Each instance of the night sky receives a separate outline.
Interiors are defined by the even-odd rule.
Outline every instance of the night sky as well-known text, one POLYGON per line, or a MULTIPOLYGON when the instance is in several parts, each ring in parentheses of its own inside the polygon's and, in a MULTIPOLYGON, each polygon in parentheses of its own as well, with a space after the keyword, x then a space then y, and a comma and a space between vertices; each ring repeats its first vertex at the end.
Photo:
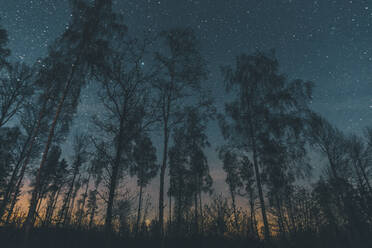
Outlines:
MULTIPOLYGON (((219 66, 234 63, 235 56, 243 52, 250 53, 256 50, 276 49, 282 72, 290 77, 313 81, 316 85, 312 107, 343 131, 360 133, 363 128, 372 124, 372 2, 359 0, 354 1, 308 0, 164 0, 157 1, 151 0, 116 0, 115 9, 123 13, 131 35, 141 34, 145 30, 156 32, 174 26, 189 26, 195 29, 201 40, 204 55, 209 64, 210 77, 205 86, 212 89, 218 111, 222 111, 226 99, 219 66)), ((45 56, 47 47, 56 37, 62 33, 69 20, 68 0, 0 0, 0 13, 2 25, 8 30, 13 59, 21 59, 31 64, 39 57, 45 56)), ((213 146, 208 152, 213 175, 217 181, 215 186, 222 187, 223 177, 220 164, 214 151, 223 142, 216 123, 211 123, 209 130, 209 137, 213 146)), ((95 98, 91 95, 92 89, 87 89, 83 96, 79 111, 80 117, 75 122, 75 126, 86 127, 91 114, 95 113, 95 98)))

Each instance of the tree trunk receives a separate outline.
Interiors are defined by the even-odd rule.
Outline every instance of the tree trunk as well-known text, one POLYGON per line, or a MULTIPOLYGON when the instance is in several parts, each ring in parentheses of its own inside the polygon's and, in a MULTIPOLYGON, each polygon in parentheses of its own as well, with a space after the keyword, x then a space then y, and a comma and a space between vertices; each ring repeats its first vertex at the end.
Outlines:
POLYGON ((70 76, 66 84, 61 98, 58 105, 49 133, 47 141, 40 165, 37 174, 35 182, 35 186, 32 192, 28 214, 23 226, 25 233, 24 231, 25 239, 24 237, 25 247, 29 247, 28 246, 29 235, 34 223, 34 219, 37 201, 37 197, 40 186, 40 175, 45 163, 46 163, 48 153, 53 140, 56 126, 66 98, 69 92, 75 72, 76 64, 72 69, 70 76))
POLYGON ((266 213, 266 209, 264 199, 261 181, 261 177, 258 165, 257 156, 255 147, 255 143, 254 145, 253 152, 254 166, 256 178, 258 192, 260 203, 261 210, 264 226, 265 238, 266 240, 270 240, 270 231, 266 213))
MULTIPOLYGON (((69 206, 66 212, 66 218, 64 220, 64 227, 66 224, 70 224, 71 219, 71 215, 73 214, 75 199, 76 199, 77 191, 79 190, 74 184, 73 194, 72 196, 70 208, 69 206)), ((77 181, 78 183, 80 180, 81 176, 79 173, 79 177, 77 181)))
POLYGON ((277 215, 278 219, 278 224, 280 233, 284 238, 285 236, 285 232, 284 219, 281 208, 281 204, 279 200, 278 196, 275 196, 276 206, 278 213, 277 212, 278 216, 277 215))
MULTIPOLYGON (((292 200, 290 195, 288 195, 288 214, 290 222, 291 229, 290 231, 294 233, 298 232, 297 231, 296 223, 295 220, 293 211, 293 207, 292 200)), ((305 211, 305 216, 307 216, 307 211, 305 211)), ((304 207, 305 209, 305 206, 304 207)))
MULTIPOLYGON (((47 99, 45 99, 43 103, 42 108, 39 114, 39 115, 35 129, 33 129, 31 139, 24 143, 28 145, 28 142, 32 142, 29 144, 29 148, 24 158, 24 162, 19 176, 18 179, 14 192, 19 192, 20 188, 25 172, 27 165, 28 165, 31 158, 31 155, 35 141, 36 138, 39 133, 39 131, 41 126, 41 122, 44 117, 45 112, 47 103, 47 99)), ((12 180, 11 180, 8 185, 6 193, 1 206, 0 207, 0 220, 3 215, 6 207, 6 205, 7 205, 12 192, 13 192, 12 186, 13 186, 12 180)), ((14 206, 16 201, 16 197, 18 197, 19 196, 15 193, 13 198, 10 204, 14 206)), ((21 164, 22 160, 19 160, 19 165, 21 164)), ((16 175, 13 172, 12 178, 16 175)), ((8 217, 9 219, 9 213, 8 215, 7 219, 8 217)), ((15 176, 14 179, 15 181, 15 176)))
POLYGON ((202 193, 203 192, 199 191, 199 203, 200 217, 201 223, 200 230, 202 237, 204 234, 204 218, 202 204, 202 193))
POLYGON ((109 198, 107 204, 105 223, 105 227, 106 245, 107 248, 111 247, 111 240, 112 218, 112 210, 115 196, 115 192, 117 184, 119 169, 120 165, 123 146, 123 137, 124 129, 123 131, 124 125, 124 117, 122 117, 120 121, 119 131, 116 150, 116 153, 111 176, 110 180, 109 193, 109 198))
POLYGON ((77 173, 77 170, 75 166, 73 177, 70 186, 68 190, 62 206, 59 218, 59 224, 63 223, 63 225, 65 225, 69 209, 70 203, 71 195, 73 191, 75 181, 77 173))
POLYGON ((91 175, 90 171, 89 173, 88 178, 86 185, 85 191, 84 192, 81 206, 78 218, 78 228, 82 227, 81 226, 84 212, 85 204, 88 194, 89 183, 91 175))
POLYGON ((264 232, 265 240, 270 241, 270 228, 268 223, 265 204, 263 192, 262 187, 261 177, 258 162, 257 146, 253 123, 252 122, 252 116, 251 106, 249 102, 248 105, 248 109, 249 113, 248 118, 248 124, 249 132, 253 155, 253 162, 256 180, 257 187, 259 198, 260 203, 261 211, 264 227, 264 232))
POLYGON ((237 232, 239 231, 238 217, 237 214, 236 207, 235 198, 235 194, 232 189, 230 189, 231 199, 232 199, 232 203, 234 218, 235 227, 237 232))
POLYGON ((258 162, 257 153, 257 149, 255 137, 253 129, 253 125, 250 118, 249 128, 251 139, 253 154, 253 161, 256 179, 257 187, 259 198, 262 216, 263 221, 264 225, 264 230, 265 240, 269 241, 270 239, 270 230, 267 218, 265 203, 263 193, 261 179, 261 177, 258 162))
POLYGON ((194 197, 194 217, 195 231, 195 235, 198 235, 199 230, 198 225, 198 196, 197 192, 195 192, 194 197))
MULTIPOLYGON (((181 221, 181 216, 183 207, 182 204, 183 204, 182 199, 182 191, 180 186, 178 186, 177 199, 175 207, 176 210, 174 210, 178 212, 176 213, 177 221, 177 235, 179 236, 183 235, 181 233, 182 228, 181 221)), ((181 175, 178 173, 178 179, 179 183, 181 181, 180 179, 181 175)))
POLYGON ((4 214, 6 208, 9 202, 9 198, 10 198, 14 188, 19 170, 23 160, 24 160, 25 157, 24 156, 28 145, 31 139, 31 137, 29 137, 22 148, 22 150, 19 158, 17 164, 16 164, 11 176, 10 181, 9 181, 7 186, 5 192, 2 202, 0 206, 0 220, 1 220, 4 214))
POLYGON ((161 239, 163 239, 164 233, 164 183, 166 167, 167 163, 168 149, 168 142, 169 138, 168 131, 167 120, 164 127, 164 137, 163 156, 163 160, 160 173, 160 180, 159 201, 159 232, 161 239))
POLYGON ((89 229, 92 229, 92 227, 94 219, 96 208, 94 205, 91 210, 90 215, 89 226, 88 224, 89 229))
POLYGON ((136 225, 135 236, 137 237, 139 229, 140 222, 141 216, 142 199, 142 194, 143 188, 142 184, 140 185, 139 198, 138 206, 137 217, 136 225))
MULTIPOLYGON (((172 226, 172 196, 173 195, 169 194, 169 205, 168 220, 168 232, 172 231, 170 229, 172 226)), ((170 180, 169 181, 170 183, 170 180)))
POLYGON ((54 213, 56 204, 61 190, 61 187, 60 187, 54 192, 53 193, 51 200, 50 198, 51 202, 48 204, 48 208, 46 214, 45 222, 45 226, 48 227, 51 223, 52 218, 54 213))

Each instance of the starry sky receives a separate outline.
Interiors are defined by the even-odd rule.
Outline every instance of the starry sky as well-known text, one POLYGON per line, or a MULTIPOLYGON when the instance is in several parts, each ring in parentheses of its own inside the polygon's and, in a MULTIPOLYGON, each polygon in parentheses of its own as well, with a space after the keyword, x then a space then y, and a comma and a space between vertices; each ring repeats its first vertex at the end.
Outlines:
MULTIPOLYGON (((218 111, 222 111, 226 96, 224 92, 219 66, 234 63, 235 56, 243 52, 249 53, 259 50, 275 49, 280 63, 281 71, 290 77, 313 81, 316 85, 312 108, 324 116, 343 131, 360 133, 364 127, 372 125, 372 2, 363 0, 227 0, 115 0, 114 5, 116 10, 123 13, 130 33, 135 36, 145 30, 155 32, 174 26, 188 26, 194 28, 201 41, 204 56, 208 62, 210 76, 205 85, 212 90, 218 111)), ((0 0, 0 10, 1 24, 9 31, 12 58, 31 64, 39 57, 45 56, 47 47, 56 37, 62 33, 68 22, 70 14, 67 0, 0 0)), ((208 131, 212 147, 208 152, 213 175, 217 182, 216 186, 222 188, 223 175, 215 150, 223 142, 216 123, 212 122, 208 131)), ((96 102, 89 89, 83 94, 79 112, 81 117, 75 121, 75 126, 84 125, 88 122, 89 116, 96 111, 96 102)))

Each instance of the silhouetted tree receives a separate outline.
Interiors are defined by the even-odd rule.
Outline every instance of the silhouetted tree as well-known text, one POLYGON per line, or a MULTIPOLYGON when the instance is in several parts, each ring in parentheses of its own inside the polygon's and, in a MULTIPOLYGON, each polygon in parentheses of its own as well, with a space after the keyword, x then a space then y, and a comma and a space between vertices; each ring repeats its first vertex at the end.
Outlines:
POLYGON ((200 92, 202 80, 206 79, 206 69, 204 60, 200 52, 199 44, 195 35, 191 29, 185 29, 179 28, 162 32, 161 35, 165 43, 164 53, 156 53, 155 57, 159 67, 158 78, 153 85, 157 95, 160 121, 161 125, 161 130, 163 134, 163 156, 160 171, 159 209, 159 225, 161 238, 163 237, 164 225, 164 182, 168 156, 169 138, 172 131, 182 119, 182 115, 179 114, 186 103, 186 99, 190 97, 191 94, 200 92))
POLYGON ((328 161, 326 171, 327 181, 319 183, 317 190, 322 197, 320 202, 327 218, 329 217, 329 222, 337 234, 338 221, 344 220, 349 226, 349 241, 358 245, 362 242, 364 234, 363 220, 358 204, 354 204, 356 199, 356 194, 351 182, 352 168, 348 154, 350 148, 346 138, 343 133, 322 117, 314 113, 310 122, 310 139, 313 145, 325 156, 328 161))
POLYGON ((78 187, 79 181, 77 178, 80 174, 81 167, 88 161, 88 152, 87 150, 89 145, 87 136, 82 134, 78 134, 74 136, 73 153, 74 151, 73 158, 71 172, 72 177, 68 183, 68 188, 63 200, 63 204, 59 214, 59 222, 64 225, 69 224, 71 212, 74 210, 70 208, 70 203, 73 207, 74 198, 75 198, 78 187))
POLYGON ((84 191, 81 195, 81 199, 79 199, 78 204, 78 209, 76 214, 77 216, 77 222, 78 228, 80 228, 82 224, 83 220, 87 215, 85 209, 86 204, 88 196, 88 192, 90 184, 90 182, 93 172, 93 168, 91 164, 87 169, 87 177, 82 180, 82 186, 85 187, 84 191))
MULTIPOLYGON (((58 171, 58 167, 60 164, 60 157, 62 152, 61 148, 57 146, 53 146, 50 153, 49 152, 48 158, 44 167, 41 173, 41 185, 38 196, 37 197, 37 206, 39 207, 36 209, 39 210, 41 206, 44 199, 50 193, 52 188, 53 188, 53 180, 58 171)), ((38 212, 37 216, 40 221, 41 219, 41 213, 38 211, 38 212)), ((31 187, 34 186, 35 182, 31 182, 31 187)), ((37 171, 33 171, 33 174, 37 173, 37 171)))
POLYGON ((177 223, 180 232, 181 217, 194 202, 194 232, 198 234, 199 224, 199 214, 202 210, 198 210, 199 205, 197 200, 201 200, 200 194, 203 192, 211 192, 212 179, 209 173, 209 169, 207 159, 204 153, 204 149, 209 146, 206 134, 205 133, 208 116, 202 115, 199 109, 195 108, 186 109, 184 121, 179 127, 175 129, 173 138, 175 143, 169 152, 170 178, 170 185, 169 192, 175 199, 177 223))
POLYGON ((69 166, 65 159, 62 159, 56 167, 56 170, 52 178, 52 182, 49 188, 50 193, 49 193, 46 211, 44 220, 43 225, 48 226, 51 224, 59 197, 60 196, 63 189, 67 182, 66 177, 68 176, 69 172, 68 168, 69 166))
POLYGON ((0 127, 4 126, 9 121, 17 114, 19 113, 22 108, 27 102, 28 98, 33 94, 33 87, 32 82, 33 72, 26 64, 17 63, 9 65, 8 73, 5 78, 1 77, 0 80, 0 127))
POLYGON ((243 186, 242 181, 240 177, 240 166, 241 164, 237 157, 238 156, 227 148, 229 147, 222 147, 219 152, 219 156, 220 158, 223 162, 223 170, 227 173, 225 181, 228 184, 231 198, 232 202, 233 211, 234 215, 235 227, 237 230, 239 229, 237 208, 236 205, 236 195, 241 187, 243 186))
POLYGON ((309 111, 307 106, 311 96, 311 84, 299 80, 295 80, 289 83, 286 77, 278 72, 278 62, 273 55, 269 55, 259 52, 250 55, 242 55, 238 56, 235 69, 228 67, 223 68, 228 91, 236 89, 237 95, 235 100, 227 104, 225 108, 226 114, 231 121, 230 123, 222 120, 221 124, 225 138, 229 140, 232 145, 246 153, 251 153, 256 177, 256 182, 264 227, 265 236, 268 241, 270 238, 270 230, 266 210, 264 193, 263 191, 262 172, 265 167, 270 167, 271 163, 270 159, 280 161, 280 157, 276 155, 282 155, 286 153, 278 152, 274 157, 265 156, 271 148, 280 149, 280 141, 288 138, 297 139, 297 133, 302 130, 304 123, 303 119, 309 111))
POLYGON ((352 135, 347 138, 348 152, 347 150, 350 163, 352 167, 352 174, 356 185, 360 195, 361 204, 363 208, 366 215, 365 217, 371 220, 372 216, 372 209, 370 208, 372 201, 372 190, 370 180, 372 162, 371 157, 371 151, 372 132, 370 128, 367 128, 364 133, 366 138, 363 139, 356 135, 352 135))
POLYGON ((256 214, 256 203, 257 197, 256 186, 255 173, 253 164, 249 159, 248 157, 244 156, 243 157, 240 162, 239 175, 240 173, 241 180, 245 190, 244 195, 248 198, 249 202, 250 210, 250 217, 249 221, 250 227, 250 231, 253 232, 254 237, 258 237, 257 223, 256 214))
POLYGON ((39 101, 33 97, 33 99, 23 107, 23 110, 20 116, 20 123, 24 132, 26 137, 23 143, 16 166, 15 167, 10 181, 7 187, 7 193, 0 208, 0 216, 3 215, 6 205, 10 203, 7 220, 9 219, 19 196, 28 165, 35 159, 39 157, 39 153, 41 149, 41 143, 45 141, 47 121, 49 112, 46 107, 48 102, 43 100, 42 106, 38 105, 39 101))
POLYGON ((92 4, 83 0, 70 1, 72 9, 71 21, 69 26, 66 30, 50 49, 49 54, 49 58, 53 58, 50 65, 46 70, 49 72, 57 69, 63 72, 60 79, 54 82, 54 86, 58 87, 59 97, 55 100, 57 104, 54 113, 54 117, 49 129, 48 137, 40 164, 39 172, 36 177, 35 186, 33 190, 28 214, 25 223, 25 243, 27 243, 29 232, 33 224, 37 204, 36 201, 40 185, 40 172, 46 161, 47 156, 55 134, 57 124, 59 120, 63 120, 66 128, 69 123, 68 118, 60 118, 61 113, 71 113, 75 112, 81 89, 85 82, 85 73, 89 72, 89 69, 95 69, 99 63, 104 60, 108 48, 108 43, 112 39, 122 35, 126 31, 126 27, 122 25, 117 15, 112 13, 110 0, 97 0, 92 4), (66 109, 66 105, 71 107, 66 109))
POLYGON ((137 235, 140 225, 142 206, 143 190, 157 174, 159 168, 157 162, 156 164, 157 159, 156 154, 156 149, 153 145, 151 139, 145 134, 142 135, 135 139, 135 145, 133 153, 133 162, 130 167, 130 173, 132 176, 137 175, 137 184, 139 187, 139 196, 138 203, 137 218, 135 228, 135 234, 137 235))
POLYGON ((0 167, 0 195, 3 200, 6 192, 6 186, 9 181, 9 177, 11 173, 12 167, 12 163, 13 165, 15 159, 12 153, 13 148, 14 149, 21 134, 19 129, 15 127, 13 128, 6 127, 2 127, 0 130, 0 167))
POLYGON ((109 172, 107 190, 108 188, 108 196, 105 221, 105 228, 107 235, 110 235, 112 227, 112 210, 115 200, 115 193, 122 174, 129 168, 132 157, 131 151, 136 138, 144 131, 152 121, 150 108, 149 87, 149 80, 152 76, 143 67, 142 63, 146 52, 147 41, 142 43, 137 40, 125 40, 120 46, 116 47, 116 51, 111 53, 104 67, 101 68, 101 74, 96 74, 96 78, 101 84, 103 90, 99 93, 99 97, 105 110, 103 116, 94 118, 94 123, 103 134, 110 139, 109 143, 114 144, 112 148, 105 151, 110 158, 109 162, 106 166, 109 172))

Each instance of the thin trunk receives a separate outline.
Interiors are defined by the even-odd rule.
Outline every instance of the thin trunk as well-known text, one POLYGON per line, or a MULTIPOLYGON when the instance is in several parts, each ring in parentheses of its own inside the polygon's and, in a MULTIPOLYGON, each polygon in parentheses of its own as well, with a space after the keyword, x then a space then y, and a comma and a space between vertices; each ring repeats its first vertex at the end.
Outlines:
POLYGON ((171 227, 172 223, 172 197, 170 192, 169 197, 169 212, 168 216, 169 222, 168 220, 169 226, 168 224, 168 229, 171 227))
POLYGON ((145 206, 144 207, 143 216, 141 224, 141 228, 146 228, 146 220, 148 215, 149 203, 149 198, 146 198, 145 206))
POLYGON ((199 195, 199 206, 200 214, 201 224, 200 231, 203 236, 204 232, 204 218, 202 206, 202 193, 200 190, 199 195))
POLYGON ((11 205, 8 211, 7 216, 5 223, 6 225, 10 223, 10 219, 13 213, 15 205, 16 205, 19 194, 20 193, 19 190, 15 192, 14 191, 14 195, 11 202, 11 205))
POLYGON ((256 234, 255 228, 255 224, 254 215, 255 217, 254 203, 251 199, 250 201, 250 221, 251 227, 250 225, 251 230, 254 234, 255 236, 256 234))
POLYGON ((136 227, 135 234, 137 237, 139 228, 141 216, 142 198, 142 195, 143 187, 141 183, 140 187, 139 196, 138 208, 137 215, 136 227))
MULTIPOLYGON (((18 176, 18 180, 15 189, 13 190, 12 186, 13 186, 12 180, 10 182, 7 188, 6 194, 0 207, 0 220, 3 215, 6 207, 6 205, 7 205, 12 192, 16 192, 20 190, 20 189, 25 172, 28 164, 29 164, 35 140, 39 132, 41 126, 41 122, 44 117, 45 112, 47 103, 47 99, 45 99, 42 106, 37 122, 36 126, 33 130, 31 136, 29 147, 27 151, 26 156, 22 159, 24 159, 23 165, 21 169, 20 175, 18 176)), ((17 194, 15 193, 13 198, 10 204, 14 207, 16 200, 17 194)), ((13 172, 12 178, 14 181, 16 176, 13 172)), ((19 165, 21 164, 22 160, 19 160, 19 165)), ((28 145, 28 142, 24 143, 28 145)), ((9 213, 7 218, 8 219, 9 217, 9 213)), ((26 147, 23 148, 26 149, 26 147)))
POLYGON ((168 128, 167 123, 165 123, 164 132, 164 139, 163 156, 163 160, 160 173, 160 181, 159 200, 159 229, 161 240, 163 237, 164 233, 164 185, 165 173, 167 162, 168 143, 169 137, 168 132, 168 128))
MULTIPOLYGON (((106 212, 105 223, 106 247, 110 247, 111 245, 111 240, 112 218, 112 210, 115 196, 115 192, 117 184, 119 169, 121 161, 121 157, 123 148, 123 137, 124 129, 123 131, 124 125, 124 117, 121 117, 120 121, 119 132, 117 139, 117 142, 116 153, 111 176, 110 180, 109 193, 109 199, 108 199, 106 212)), ((123 109, 123 114, 125 112, 123 109)))
MULTIPOLYGON (((75 186, 74 186, 72 198, 70 207, 67 209, 66 214, 66 218, 64 220, 64 225, 69 224, 70 224, 71 216, 73 213, 75 200, 76 198, 77 192, 79 189, 75 186)), ((78 183, 80 180, 81 176, 79 173, 79 177, 77 181, 78 183)))
POLYGON ((86 187, 84 192, 81 206, 78 218, 78 228, 82 227, 81 226, 84 212, 85 204, 88 194, 89 184, 90 179, 91 175, 90 171, 89 173, 88 180, 86 184, 86 187))
MULTIPOLYGON (((177 235, 181 236, 181 230, 182 230, 181 226, 181 222, 182 204, 182 191, 180 185, 178 185, 178 191, 176 204, 177 216, 177 235)), ((182 181, 180 179, 181 175, 178 175, 179 179, 178 180, 178 182, 182 181)))
POLYGON ((198 199, 197 195, 198 196, 197 192, 195 192, 194 197, 194 217, 195 231, 195 235, 198 235, 199 230, 198 229, 198 199))
POLYGON ((237 214, 235 199, 235 194, 233 190, 231 189, 230 188, 231 200, 232 198, 232 203, 234 218, 235 227, 237 232, 239 231, 238 217, 237 214))
POLYGON ((59 224, 63 223, 64 226, 68 214, 70 203, 71 195, 73 191, 75 181, 77 174, 77 170, 75 166, 73 177, 70 186, 68 190, 62 206, 61 211, 59 218, 59 224))
POLYGON ((36 213, 36 218, 37 216, 39 220, 42 220, 40 214, 39 216, 41 206, 42 206, 43 199, 44 193, 41 198, 40 196, 37 204, 36 213))
MULTIPOLYGON (((255 134, 253 125, 252 120, 252 116, 248 117, 249 130, 249 134, 251 139, 251 143, 253 155, 253 163, 254 167, 257 186, 261 210, 262 217, 264 226, 264 230, 265 240, 270 241, 270 229, 267 217, 265 204, 263 192, 261 178, 258 161, 257 147, 255 134)), ((251 106, 248 102, 248 105, 250 116, 252 112, 251 110, 251 106)))
POLYGON ((23 160, 24 160, 24 156, 28 145, 31 139, 31 137, 30 136, 26 142, 25 142, 21 152, 20 156, 16 165, 15 166, 11 176, 10 180, 7 185, 4 196, 2 202, 0 206, 0 220, 1 220, 4 214, 6 207, 7 206, 9 202, 9 198, 10 198, 14 188, 19 170, 23 160))
POLYGON ((253 152, 254 166, 256 178, 258 192, 260 203, 262 217, 264 225, 265 238, 266 240, 270 240, 270 231, 266 213, 266 209, 264 199, 261 181, 261 177, 258 165, 257 156, 255 147, 255 143, 254 145, 253 152))
MULTIPOLYGON (((288 196, 288 206, 289 204, 288 215, 290 220, 291 228, 292 229, 291 232, 296 233, 297 229, 295 220, 293 210, 293 206, 291 196, 288 196)), ((305 213, 306 215, 306 212, 305 213)))
POLYGON ((285 234, 285 230, 283 216, 281 208, 281 205, 278 197, 276 196, 275 195, 276 206, 278 213, 278 217, 277 215, 278 219, 278 224, 280 233, 284 238, 285 234))
POLYGON ((69 92, 75 72, 75 68, 78 66, 73 66, 71 72, 70 77, 67 82, 63 91, 63 93, 58 105, 49 133, 46 145, 43 154, 42 158, 37 174, 35 182, 35 186, 32 192, 28 214, 23 226, 24 228, 24 241, 25 247, 29 247, 28 246, 29 235, 34 223, 34 218, 36 209, 38 192, 39 192, 41 171, 46 163, 48 153, 53 140, 56 127, 63 106, 66 98, 69 92))
POLYGON ((93 206, 91 210, 90 215, 89 226, 88 224, 90 230, 91 228, 92 230, 92 227, 95 215, 96 207, 97 206, 93 206))
POLYGON ((58 200, 59 195, 62 187, 59 187, 57 191, 55 191, 55 194, 54 194, 52 199, 51 200, 50 209, 48 205, 49 211, 49 213, 47 210, 46 222, 46 226, 49 226, 51 223, 52 218, 54 213, 56 204, 58 200))
MULTIPOLYGON (((163 155, 163 159, 160 174, 160 180, 159 201, 159 227, 161 242, 161 246, 164 247, 163 236, 164 238, 164 184, 165 174, 167 163, 168 153, 169 131, 169 117, 171 106, 171 94, 167 94, 163 107, 163 111, 162 109, 163 115, 164 126, 163 133, 164 131, 163 155)), ((173 84, 173 76, 172 78, 172 86, 173 84)))
POLYGON ((54 203, 55 196, 57 192, 55 189, 49 196, 48 199, 47 207, 45 217, 43 223, 44 226, 48 226, 49 224, 50 214, 52 207, 54 203))

